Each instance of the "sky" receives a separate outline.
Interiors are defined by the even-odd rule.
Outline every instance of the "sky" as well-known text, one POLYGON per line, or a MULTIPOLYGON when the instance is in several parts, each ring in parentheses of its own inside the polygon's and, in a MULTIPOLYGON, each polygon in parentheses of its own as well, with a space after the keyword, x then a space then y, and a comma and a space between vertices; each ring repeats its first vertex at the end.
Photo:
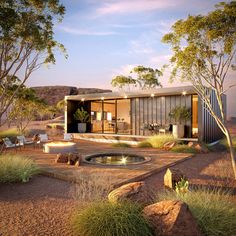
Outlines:
MULTIPOLYGON (((212 0, 106 0, 63 0, 62 2, 66 9, 66 13, 62 23, 55 23, 54 31, 56 40, 64 45, 68 54, 68 59, 64 58, 63 54, 56 52, 56 64, 48 67, 44 66, 33 73, 26 85, 31 86, 62 85, 81 87, 112 89, 110 82, 114 76, 122 74, 127 75, 134 66, 141 65, 156 68, 161 68, 161 66, 168 63, 172 53, 169 46, 160 42, 163 35, 169 32, 172 24, 177 20, 186 18, 188 15, 205 14, 214 9, 214 5, 220 1, 212 0)), ((236 88, 233 88, 228 94, 228 114, 236 117, 236 88)), ((169 76, 169 71, 167 70, 161 80, 163 86, 177 86, 177 83, 170 84, 168 80, 169 76)), ((236 83, 236 72, 230 71, 228 78, 227 85, 232 84, 234 79, 236 83)))

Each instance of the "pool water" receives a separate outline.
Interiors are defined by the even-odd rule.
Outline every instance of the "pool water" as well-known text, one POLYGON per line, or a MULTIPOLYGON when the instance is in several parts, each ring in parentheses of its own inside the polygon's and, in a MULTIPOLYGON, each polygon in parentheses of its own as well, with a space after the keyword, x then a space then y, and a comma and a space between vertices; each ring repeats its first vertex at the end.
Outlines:
POLYGON ((148 161, 149 159, 142 156, 137 155, 133 154, 112 153, 102 153, 104 154, 99 154, 91 155, 86 157, 85 160, 88 163, 94 164, 109 165, 121 165, 140 164, 148 161))

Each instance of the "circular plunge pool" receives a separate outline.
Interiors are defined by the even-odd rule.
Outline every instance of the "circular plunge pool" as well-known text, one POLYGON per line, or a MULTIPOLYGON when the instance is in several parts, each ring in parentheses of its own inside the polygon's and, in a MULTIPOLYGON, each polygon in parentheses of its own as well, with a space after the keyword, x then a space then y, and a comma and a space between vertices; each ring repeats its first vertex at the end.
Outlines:
POLYGON ((85 161, 86 163, 102 165, 115 166, 133 165, 138 164, 142 164, 147 162, 151 160, 151 158, 138 155, 134 154, 116 153, 99 153, 101 154, 96 154, 90 155, 85 157, 85 161))

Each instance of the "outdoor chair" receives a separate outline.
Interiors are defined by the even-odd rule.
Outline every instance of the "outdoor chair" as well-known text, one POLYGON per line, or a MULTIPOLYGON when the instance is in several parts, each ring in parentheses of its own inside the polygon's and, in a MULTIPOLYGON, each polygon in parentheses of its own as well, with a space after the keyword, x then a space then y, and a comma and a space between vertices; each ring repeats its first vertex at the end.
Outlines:
POLYGON ((53 141, 49 139, 47 134, 39 134, 38 136, 39 140, 37 141, 36 141, 35 145, 36 143, 39 147, 43 145, 41 144, 47 143, 53 141))
POLYGON ((22 145, 19 143, 12 143, 12 141, 7 137, 2 139, 3 143, 3 145, 1 149, 1 153, 4 149, 6 151, 8 149, 15 149, 17 152, 17 147, 20 147, 20 149, 22 145))
POLYGON ((32 140, 26 140, 25 136, 21 135, 22 136, 17 136, 18 143, 22 146, 25 147, 25 145, 35 144, 34 143, 32 140))
POLYGON ((69 133, 64 133, 63 141, 73 141, 73 135, 69 133))

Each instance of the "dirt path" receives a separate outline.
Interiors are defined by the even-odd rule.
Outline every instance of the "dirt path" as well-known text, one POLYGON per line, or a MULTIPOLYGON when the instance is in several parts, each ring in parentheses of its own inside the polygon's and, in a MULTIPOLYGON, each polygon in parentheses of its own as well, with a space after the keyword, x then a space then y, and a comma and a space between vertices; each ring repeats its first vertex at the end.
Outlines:
POLYGON ((9 236, 18 235, 16 236, 29 235, 37 236, 41 235, 60 236, 72 235, 69 224, 69 217, 73 209, 75 209, 77 202, 73 198, 72 189, 72 184, 59 180, 41 176, 36 176, 29 183, 23 184, 0 184, 0 236, 9 236))

